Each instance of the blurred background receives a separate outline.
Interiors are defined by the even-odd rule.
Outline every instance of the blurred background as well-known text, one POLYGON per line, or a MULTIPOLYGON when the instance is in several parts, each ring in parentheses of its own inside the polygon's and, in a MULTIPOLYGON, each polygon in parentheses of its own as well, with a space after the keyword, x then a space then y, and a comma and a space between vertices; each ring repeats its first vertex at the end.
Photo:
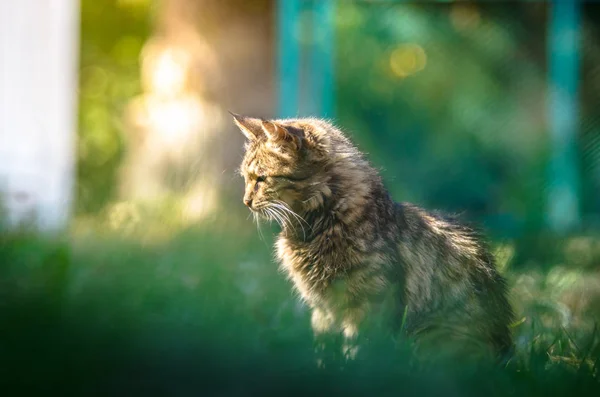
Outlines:
POLYGON ((395 197, 451 211, 463 211, 502 236, 518 236, 531 229, 579 227, 597 229, 600 206, 597 105, 598 59, 597 4, 585 3, 553 13, 547 2, 512 3, 355 1, 351 2, 312 1, 195 1, 173 0, 167 1, 119 0, 81 3, 81 25, 76 214, 94 213, 123 198, 157 200, 161 195, 188 196, 190 216, 198 216, 220 201, 216 195, 230 189, 239 196, 239 180, 230 178, 239 161, 242 140, 224 114, 228 110, 267 117, 313 115, 336 118, 382 171, 395 197), (569 190, 570 200, 556 190, 569 190))
MULTIPOLYGON (((540 343, 544 363, 568 362, 580 370, 597 353, 595 325, 600 313, 600 6, 594 1, 503 1, 283 0, 19 0, 0 0, 0 190, 3 225, 1 248, 3 315, 10 326, 3 330, 9 354, 25 343, 35 345, 35 374, 57 382, 56 359, 83 346, 152 346, 169 355, 212 341, 238 359, 243 349, 249 357, 311 357, 309 318, 271 257, 275 226, 253 224, 241 202, 244 181, 236 174, 243 152, 243 139, 226 112, 265 117, 315 116, 329 118, 346 131, 379 169, 395 199, 459 214, 487 232, 502 272, 507 276, 519 320, 515 328, 518 350, 529 352, 540 343), (46 339, 34 336, 40 320, 49 331, 46 339), (80 341, 70 346, 66 334, 80 341)), ((71 353, 65 368, 75 371, 90 357, 71 353)), ((556 387, 527 363, 527 372, 544 387, 556 387)), ((596 359, 589 371, 597 381, 596 359)), ((30 373, 32 362, 24 361, 24 373, 30 373)), ((87 369, 102 372, 104 363, 87 369)), ((90 350, 95 356, 111 349, 90 350)))

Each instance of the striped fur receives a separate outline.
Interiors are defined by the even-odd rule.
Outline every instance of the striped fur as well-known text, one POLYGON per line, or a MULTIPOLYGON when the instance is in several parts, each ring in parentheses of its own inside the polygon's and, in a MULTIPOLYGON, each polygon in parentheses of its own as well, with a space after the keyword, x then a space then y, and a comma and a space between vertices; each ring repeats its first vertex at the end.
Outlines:
POLYGON ((505 281, 495 269, 493 258, 474 231, 452 220, 409 204, 393 202, 376 171, 341 131, 326 121, 315 119, 262 120, 233 115, 237 125, 248 138, 245 155, 240 169, 246 184, 244 200, 256 214, 278 221, 283 227, 276 244, 276 251, 282 267, 302 299, 312 310, 312 327, 316 335, 332 332, 343 332, 349 355, 356 353, 354 343, 360 326, 388 295, 393 294, 394 312, 399 317, 406 312, 406 330, 417 342, 417 346, 464 348, 461 352, 474 350, 480 353, 498 355, 507 351, 512 344, 509 327, 513 314, 508 301, 505 281))

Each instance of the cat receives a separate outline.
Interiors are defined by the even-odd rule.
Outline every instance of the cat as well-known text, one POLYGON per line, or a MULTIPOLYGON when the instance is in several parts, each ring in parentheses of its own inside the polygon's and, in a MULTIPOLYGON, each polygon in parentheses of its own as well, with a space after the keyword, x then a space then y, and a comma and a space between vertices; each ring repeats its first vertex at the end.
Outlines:
POLYGON ((461 354, 472 351, 487 357, 500 357, 507 354, 513 345, 510 327, 513 317, 505 280, 495 269, 493 257, 476 232, 452 219, 407 203, 397 203, 390 196, 377 172, 341 130, 327 121, 314 118, 269 120, 232 114, 235 123, 246 137, 245 152, 240 171, 245 181, 244 204, 259 216, 277 221, 282 229, 276 243, 276 252, 282 268, 292 282, 300 297, 311 308, 311 325, 315 336, 341 332, 345 341, 344 353, 353 358, 357 351, 356 339, 361 325, 386 296, 393 295, 396 326, 402 318, 402 327, 414 341, 416 347, 427 346, 437 355, 443 347, 451 347, 461 354))

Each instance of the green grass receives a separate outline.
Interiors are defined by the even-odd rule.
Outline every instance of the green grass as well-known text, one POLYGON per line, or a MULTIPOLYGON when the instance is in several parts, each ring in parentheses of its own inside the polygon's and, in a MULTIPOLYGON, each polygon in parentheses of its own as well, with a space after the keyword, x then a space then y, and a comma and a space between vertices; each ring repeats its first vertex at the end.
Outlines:
POLYGON ((563 253, 544 263, 531 262, 523 266, 511 262, 511 244, 497 245, 497 257, 512 286, 512 298, 521 320, 515 324, 516 355, 505 367, 467 366, 456 362, 425 369, 411 361, 409 342, 374 328, 366 331, 357 361, 345 362, 337 353, 336 340, 332 340, 326 354, 325 368, 316 368, 307 310, 298 301, 272 258, 272 230, 264 226, 265 240, 259 240, 255 227, 238 212, 192 229, 158 219, 148 222, 130 221, 127 228, 123 223, 78 220, 69 238, 49 239, 24 235, 0 235, 0 380, 10 395, 53 393, 59 395, 353 395, 409 395, 482 396, 520 395, 535 396, 599 395, 600 338, 594 324, 600 312, 600 278, 597 265, 600 258, 598 239, 579 236, 554 243, 563 253))

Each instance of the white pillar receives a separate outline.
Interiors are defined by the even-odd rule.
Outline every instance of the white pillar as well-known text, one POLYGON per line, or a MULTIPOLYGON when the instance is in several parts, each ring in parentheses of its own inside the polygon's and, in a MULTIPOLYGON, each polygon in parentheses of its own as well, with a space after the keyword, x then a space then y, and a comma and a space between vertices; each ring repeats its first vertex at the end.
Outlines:
POLYGON ((42 231, 60 230, 66 226, 71 210, 74 180, 76 115, 77 107, 77 83, 79 28, 79 0, 0 0, 0 196, 4 212, 10 225, 15 225, 31 220, 42 231))

